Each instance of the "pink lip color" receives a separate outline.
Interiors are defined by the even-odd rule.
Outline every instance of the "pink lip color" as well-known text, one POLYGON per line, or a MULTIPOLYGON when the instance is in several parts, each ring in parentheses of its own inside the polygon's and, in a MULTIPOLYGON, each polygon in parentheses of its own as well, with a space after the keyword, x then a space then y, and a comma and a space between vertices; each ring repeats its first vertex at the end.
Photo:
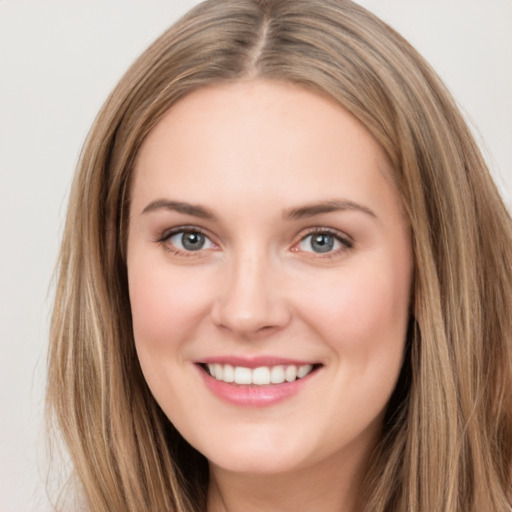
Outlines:
MULTIPOLYGON (((308 382, 311 376, 318 372, 314 371, 302 378, 291 382, 285 382, 281 384, 257 385, 240 385, 232 383, 226 383, 218 380, 209 375, 199 364, 197 367, 203 380, 210 391, 218 397, 234 405, 249 407, 263 407, 273 405, 293 396, 299 392, 308 382)), ((269 364, 260 364, 249 367, 268 366, 269 364)), ((239 366, 247 366, 247 360, 239 366)), ((232 364, 223 358, 223 363, 232 364)), ((285 364, 281 358, 279 364, 285 364)), ((208 359, 211 365, 212 359, 208 359)))
POLYGON ((249 368, 255 368, 264 366, 291 365, 299 366, 309 364, 315 364, 310 361, 306 361, 287 358, 283 358, 272 356, 237 357, 235 356, 218 356, 214 357, 209 357, 196 362, 198 363, 211 364, 219 363, 217 364, 228 364, 234 366, 241 366, 249 368))

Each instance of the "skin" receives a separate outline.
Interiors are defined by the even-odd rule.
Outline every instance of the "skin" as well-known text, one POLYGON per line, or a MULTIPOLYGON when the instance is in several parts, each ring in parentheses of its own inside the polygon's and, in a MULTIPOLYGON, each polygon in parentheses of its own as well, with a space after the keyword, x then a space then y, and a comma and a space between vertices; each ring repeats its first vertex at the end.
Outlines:
POLYGON ((199 89, 173 106, 144 142, 137 159, 132 190, 127 258, 135 342, 143 373, 156 400, 183 436, 209 460, 211 479, 208 500, 208 511, 296 510, 351 511, 358 510, 357 487, 369 455, 380 434, 385 407, 394 388, 402 365, 409 310, 412 266, 409 227, 390 176, 392 171, 384 152, 366 129, 336 102, 295 85, 256 80, 199 89), (322 365, 299 392, 281 402, 265 407, 244 407, 226 402, 207 389, 196 362, 203 358, 228 354, 249 357, 260 355, 294 358, 322 365), (169 236, 169 230, 185 227, 206 232, 205 246, 196 252, 182 248, 180 233, 169 236), (208 218, 162 206, 161 200, 184 202, 205 208, 215 218, 208 218), (290 210, 336 199, 345 207, 331 211, 310 210, 308 215, 289 216, 290 210), (310 229, 335 235, 333 249, 323 253, 311 242, 310 229))

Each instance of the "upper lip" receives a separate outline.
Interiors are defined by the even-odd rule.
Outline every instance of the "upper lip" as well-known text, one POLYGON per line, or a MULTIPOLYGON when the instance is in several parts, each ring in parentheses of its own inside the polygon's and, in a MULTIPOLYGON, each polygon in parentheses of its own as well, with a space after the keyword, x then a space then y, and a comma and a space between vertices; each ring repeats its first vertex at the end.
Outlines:
POLYGON ((266 367, 264 366, 293 365, 300 366, 310 364, 320 364, 316 361, 292 359, 293 358, 287 358, 275 356, 262 356, 244 357, 227 355, 225 356, 216 356, 208 357, 196 361, 197 364, 227 364, 235 366, 251 368, 266 367))

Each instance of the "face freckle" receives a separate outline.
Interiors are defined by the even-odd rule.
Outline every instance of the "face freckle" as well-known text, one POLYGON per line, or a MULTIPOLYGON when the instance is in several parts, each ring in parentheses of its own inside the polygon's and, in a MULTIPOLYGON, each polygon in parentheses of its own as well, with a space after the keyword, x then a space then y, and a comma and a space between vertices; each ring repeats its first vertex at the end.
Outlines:
POLYGON ((132 187, 127 259, 135 344, 142 369, 153 396, 182 435, 211 461, 212 467, 231 472, 283 474, 306 468, 360 464, 379 436, 384 410, 395 385, 402 365, 408 319, 412 268, 409 229, 390 177, 392 170, 383 151, 366 129, 333 100, 291 84, 252 81, 198 89, 173 106, 148 136, 138 155, 132 187))

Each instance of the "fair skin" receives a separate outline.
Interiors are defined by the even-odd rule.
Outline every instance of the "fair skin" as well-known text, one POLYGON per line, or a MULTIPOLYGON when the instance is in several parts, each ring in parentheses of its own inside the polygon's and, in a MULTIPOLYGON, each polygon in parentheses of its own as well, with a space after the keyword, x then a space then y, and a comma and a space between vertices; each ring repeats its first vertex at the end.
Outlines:
POLYGON ((136 349, 147 383, 161 408, 188 442, 208 458, 210 468, 209 511, 311 510, 356 512, 358 486, 369 455, 380 434, 385 407, 394 388, 402 364, 409 309, 412 265, 409 231, 385 154, 366 129, 336 102, 295 85, 254 80, 199 89, 173 106, 144 142, 137 159, 131 193, 127 262, 136 349))

